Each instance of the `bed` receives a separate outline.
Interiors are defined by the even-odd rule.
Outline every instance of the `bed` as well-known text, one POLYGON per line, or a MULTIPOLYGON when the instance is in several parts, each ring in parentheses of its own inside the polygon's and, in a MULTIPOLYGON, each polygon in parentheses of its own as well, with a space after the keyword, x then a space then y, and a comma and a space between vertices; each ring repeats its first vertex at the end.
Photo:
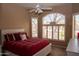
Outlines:
MULTIPOLYGON (((23 56, 43 56, 48 55, 51 51, 51 45, 48 41, 47 39, 35 38, 29 38, 26 40, 17 40, 5 41, 4 39, 4 35, 8 33, 13 33, 24 32, 24 29, 6 29, 8 30, 4 30, 0 31, 2 32, 2 49, 4 52, 4 54, 6 54, 10 56, 10 55, 13 56, 18 56, 16 55, 23 56)), ((12 38, 11 37, 11 39, 12 39, 12 38)))

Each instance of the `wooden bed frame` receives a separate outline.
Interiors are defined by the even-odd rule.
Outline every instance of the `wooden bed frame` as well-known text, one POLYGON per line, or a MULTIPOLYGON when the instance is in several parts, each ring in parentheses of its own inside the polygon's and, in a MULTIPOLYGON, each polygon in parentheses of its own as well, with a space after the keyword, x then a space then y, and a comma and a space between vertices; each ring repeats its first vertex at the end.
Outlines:
MULTIPOLYGON (((44 56, 48 55, 51 51, 51 43, 45 47, 33 55, 34 56, 44 56)), ((3 45, 4 38, 4 34, 9 33, 22 32, 24 32, 24 29, 4 29, 6 30, 1 30, 1 32, 2 44, 3 45)), ((3 54, 10 56, 19 56, 9 51, 5 50, 3 54)))

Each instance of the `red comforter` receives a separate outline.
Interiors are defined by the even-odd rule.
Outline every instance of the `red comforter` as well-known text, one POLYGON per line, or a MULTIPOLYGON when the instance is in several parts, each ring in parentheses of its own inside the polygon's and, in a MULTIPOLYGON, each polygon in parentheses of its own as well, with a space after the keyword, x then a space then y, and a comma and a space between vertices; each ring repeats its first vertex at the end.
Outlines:
POLYGON ((12 41, 4 42, 3 48, 14 53, 15 54, 23 56, 30 56, 34 54, 49 44, 48 40, 42 39, 37 38, 39 39, 36 38, 34 40, 32 37, 32 39, 24 40, 25 41, 21 40, 17 41, 12 41))

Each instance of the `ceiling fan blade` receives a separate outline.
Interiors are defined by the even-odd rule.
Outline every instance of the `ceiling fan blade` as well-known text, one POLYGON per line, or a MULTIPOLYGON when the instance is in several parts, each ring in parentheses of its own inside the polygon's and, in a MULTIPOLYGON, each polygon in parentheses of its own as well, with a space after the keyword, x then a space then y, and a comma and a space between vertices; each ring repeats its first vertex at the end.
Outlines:
POLYGON ((32 12, 40 14, 41 12, 42 14, 45 9, 45 11, 49 11, 53 9, 51 8, 40 8, 40 5, 38 3, 35 8, 32 9, 28 12, 31 12, 32 14, 32 12))
POLYGON ((43 10, 52 10, 52 8, 40 8, 43 10))
POLYGON ((38 13, 43 13, 43 10, 39 9, 41 10, 38 10, 38 13))
POLYGON ((28 12, 34 12, 35 10, 36 9, 32 9, 28 12))

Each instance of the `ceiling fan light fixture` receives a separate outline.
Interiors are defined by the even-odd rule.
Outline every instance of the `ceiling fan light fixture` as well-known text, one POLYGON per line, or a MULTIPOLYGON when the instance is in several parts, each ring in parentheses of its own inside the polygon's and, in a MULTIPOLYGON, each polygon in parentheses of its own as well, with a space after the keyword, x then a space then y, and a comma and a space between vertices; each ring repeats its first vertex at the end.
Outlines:
POLYGON ((39 3, 38 5, 37 3, 36 8, 40 8, 39 3))
POLYGON ((48 11, 53 9, 51 8, 41 8, 39 4, 37 4, 35 8, 30 11, 31 12, 33 12, 37 14, 43 13, 44 11, 48 11))
POLYGON ((43 13, 43 11, 41 10, 39 10, 38 13, 43 13))
POLYGON ((43 11, 39 8, 37 8, 38 13, 42 13, 43 11))

